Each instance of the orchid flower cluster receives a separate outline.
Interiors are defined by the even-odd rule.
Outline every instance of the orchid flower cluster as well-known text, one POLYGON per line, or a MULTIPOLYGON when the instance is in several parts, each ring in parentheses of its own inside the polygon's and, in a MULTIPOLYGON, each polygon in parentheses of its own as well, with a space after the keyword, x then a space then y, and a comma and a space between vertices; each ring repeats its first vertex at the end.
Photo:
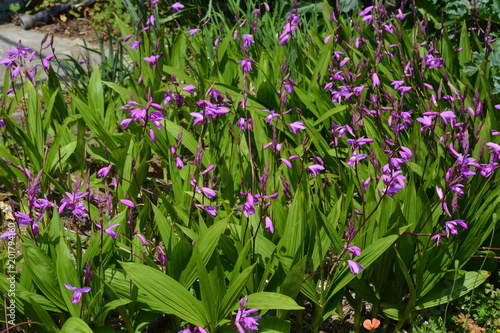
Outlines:
MULTIPOLYGON (((33 64, 37 52, 30 48, 23 47, 20 39, 16 48, 7 50, 7 56, 3 56, 0 60, 0 65, 3 65, 10 70, 10 76, 11 82, 22 76, 30 81, 36 86, 36 75, 40 66, 33 64)), ((56 56, 52 53, 44 57, 38 55, 41 59, 41 65, 44 70, 48 69, 50 65, 50 61, 56 56)), ((41 42, 42 50, 52 47, 53 43, 53 35, 49 42, 47 34, 41 42)), ((10 88, 9 92, 14 89, 10 88)))
MULTIPOLYGON (((123 128, 127 128, 132 121, 137 122, 140 126, 145 128, 148 123, 152 123, 157 130, 161 130, 162 126, 162 121, 165 119, 162 113, 163 106, 153 102, 152 97, 150 91, 148 94, 148 103, 144 106, 140 104, 133 100, 129 101, 126 105, 122 107, 122 110, 130 110, 129 116, 133 117, 122 120, 121 125, 123 128)), ((153 128, 149 128, 149 134, 152 142, 156 141, 155 133, 153 128)))

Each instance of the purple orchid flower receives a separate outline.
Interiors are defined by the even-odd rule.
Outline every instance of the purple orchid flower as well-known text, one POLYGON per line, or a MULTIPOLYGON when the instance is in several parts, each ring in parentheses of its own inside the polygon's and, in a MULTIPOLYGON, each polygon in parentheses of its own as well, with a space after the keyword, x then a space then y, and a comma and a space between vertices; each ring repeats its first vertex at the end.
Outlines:
POLYGON ((269 216, 266 216, 265 219, 265 228, 268 232, 273 233, 274 233, 274 226, 272 221, 269 216))
POLYGON ((154 66, 158 66, 158 59, 163 56, 163 53, 162 53, 158 55, 154 55, 147 57, 145 57, 142 59, 149 63, 149 67, 152 68, 154 66))
POLYGON ((306 128, 303 122, 299 121, 295 121, 297 122, 290 123, 289 125, 291 129, 293 134, 296 134, 297 132, 298 131, 306 128))
POLYGON ((11 239, 12 238, 17 237, 17 233, 13 231, 8 231, 4 232, 4 233, 0 235, 0 239, 3 238, 7 238, 11 239))
POLYGON ((104 167, 99 170, 98 169, 97 176, 99 178, 106 178, 109 173, 112 167, 112 164, 111 164, 106 167, 104 167))
POLYGON ((181 89, 191 94, 193 93, 196 88, 194 85, 190 84, 188 85, 187 85, 183 88, 181 89))
POLYGON ((237 63, 241 64, 241 67, 243 71, 245 74, 250 72, 254 69, 252 67, 252 63, 253 59, 250 58, 246 58, 242 60, 237 62, 237 63))
POLYGON ((287 45, 289 39, 295 34, 295 30, 300 21, 300 19, 297 15, 293 14, 289 14, 288 19, 287 17, 288 22, 283 26, 284 32, 278 37, 281 46, 287 45))
POLYGON ((66 192, 67 198, 63 198, 61 201, 61 205, 58 210, 59 213, 66 209, 71 211, 76 218, 81 221, 83 218, 87 217, 87 212, 83 200, 86 197, 90 194, 87 192, 78 192, 72 193, 66 192))
POLYGON ((119 201, 125 205, 131 208, 135 208, 136 206, 131 200, 125 199, 120 199, 119 201))
POLYGON ((421 131, 425 131, 425 129, 431 127, 433 122, 435 118, 434 116, 424 116, 416 119, 416 120, 424 125, 421 129, 421 131))
POLYGON ((441 237, 445 235, 440 233, 438 234, 436 234, 431 237, 431 241, 435 242, 437 247, 438 246, 440 245, 441 237))
POLYGON ((204 210, 208 212, 212 217, 216 217, 218 214, 216 207, 218 207, 222 205, 223 204, 215 205, 209 205, 195 204, 196 207, 204 210))
POLYGON ((265 117, 265 121, 270 125, 272 125, 273 119, 277 117, 280 117, 280 115, 273 110, 263 110, 270 113, 269 114, 269 115, 265 117))
POLYGON ((65 287, 70 290, 74 291, 74 293, 72 299, 72 304, 78 304, 81 298, 83 292, 84 293, 88 292, 92 289, 90 287, 78 288, 74 287, 67 283, 64 283, 65 287))
POLYGON ((345 245, 344 248, 345 249, 353 255, 356 256, 361 256, 361 249, 360 251, 359 247, 352 245, 345 245))
POLYGON ((361 159, 363 159, 368 155, 366 154, 356 154, 349 158, 348 162, 347 163, 348 166, 357 165, 361 159))
POLYGON ((246 54, 248 52, 248 48, 251 44, 255 43, 255 42, 252 35, 250 34, 244 34, 242 35, 243 41, 243 50, 246 54))
POLYGON ((284 158, 280 158, 281 161, 290 169, 292 169, 293 168, 291 162, 288 160, 284 158))
POLYGON ((259 309, 252 309, 248 310, 245 304, 248 300, 248 296, 246 296, 240 300, 240 306, 237 313, 235 320, 235 325, 239 332, 240 333, 246 333, 246 330, 250 331, 254 331, 258 330, 258 320, 262 317, 258 316, 251 317, 248 315, 259 311, 259 309))
POLYGON ((179 12, 181 9, 185 7, 184 5, 179 2, 177 2, 171 5, 172 10, 176 11, 174 12, 179 12))
POLYGON ((468 228, 467 224, 463 221, 465 220, 456 219, 458 220, 454 220, 445 222, 445 226, 446 236, 448 239, 450 236, 450 234, 457 235, 458 233, 457 225, 458 225, 467 230, 468 228))
POLYGON ((112 237, 112 238, 116 240, 118 235, 113 229, 118 226, 120 226, 119 222, 118 224, 110 225, 108 225, 110 226, 103 231, 112 237))
POLYGON ((194 36, 197 32, 201 31, 201 29, 190 29, 188 33, 192 36, 194 36))
POLYGON ((347 260, 347 261, 351 274, 356 275, 361 271, 359 270, 365 269, 365 267, 360 264, 356 262, 351 260, 347 260))
POLYGON ((312 173, 314 177, 317 177, 318 173, 323 170, 325 170, 325 169, 322 165, 318 164, 314 164, 307 167, 311 173, 312 173))

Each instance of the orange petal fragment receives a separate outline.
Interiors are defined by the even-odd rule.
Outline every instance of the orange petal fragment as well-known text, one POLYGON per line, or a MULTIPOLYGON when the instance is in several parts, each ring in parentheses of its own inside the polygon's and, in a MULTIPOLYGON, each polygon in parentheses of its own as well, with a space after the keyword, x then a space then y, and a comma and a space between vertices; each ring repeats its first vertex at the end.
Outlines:
POLYGON ((379 320, 375 318, 371 320, 367 319, 363 322, 363 327, 368 330, 373 330, 379 327, 380 325, 380 320, 379 320))

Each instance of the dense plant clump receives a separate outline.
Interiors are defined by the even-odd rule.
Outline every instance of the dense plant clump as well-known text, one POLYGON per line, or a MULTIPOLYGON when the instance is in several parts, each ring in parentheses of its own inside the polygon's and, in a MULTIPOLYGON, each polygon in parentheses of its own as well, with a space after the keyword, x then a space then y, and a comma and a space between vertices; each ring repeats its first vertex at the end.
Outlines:
MULTIPOLYGON (((2 91, 0 178, 9 203, 2 206, 2 263, 5 268, 0 277, 0 289, 6 296, 1 308, 6 315, 15 303, 14 319, 5 315, 6 329, 59 332, 120 330, 134 332, 166 324, 158 330, 173 332, 315 332, 333 325, 333 315, 340 326, 349 321, 354 331, 398 331, 422 320, 423 311, 465 296, 488 279, 490 271, 469 264, 470 257, 495 257, 492 247, 498 231, 500 136, 495 71, 490 61, 500 48, 493 30, 464 25, 452 35, 431 25, 428 15, 410 2, 394 3, 377 1, 348 17, 325 1, 304 11, 294 2, 292 7, 248 2, 244 12, 232 1, 227 5, 236 15, 230 20, 215 11, 197 12, 198 22, 182 25, 182 14, 193 15, 194 6, 178 2, 167 5, 151 0, 143 4, 126 3, 132 25, 115 18, 121 32, 120 55, 111 54, 100 67, 91 68, 88 59, 71 59, 66 83, 57 76, 50 63, 63 61, 52 53, 35 66, 36 52, 21 46, 7 52, 0 63, 8 68, 2 91), (354 311, 348 318, 343 310, 347 303, 354 311), (40 70, 45 72, 47 80, 37 80, 40 70)), ((469 311, 457 315, 468 330, 484 324, 469 311)), ((40 48, 52 49, 52 40, 46 37, 40 48)))

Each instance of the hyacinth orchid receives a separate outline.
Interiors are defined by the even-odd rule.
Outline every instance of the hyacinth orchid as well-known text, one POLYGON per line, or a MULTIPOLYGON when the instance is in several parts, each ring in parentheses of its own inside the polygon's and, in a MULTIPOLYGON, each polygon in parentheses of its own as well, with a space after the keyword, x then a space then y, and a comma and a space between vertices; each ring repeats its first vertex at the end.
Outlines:
POLYGON ((245 305, 248 301, 248 296, 246 296, 240 300, 240 304, 235 320, 235 325, 239 333, 245 333, 258 330, 258 320, 262 317, 258 316, 248 316, 251 314, 260 311, 257 309, 247 309, 246 305, 245 305))
POLYGON ((82 296, 82 293, 86 293, 90 291, 92 289, 89 287, 79 288, 71 286, 70 284, 66 283, 64 283, 64 286, 68 289, 75 292, 74 293, 72 299, 72 304, 77 304, 79 303, 82 296))

